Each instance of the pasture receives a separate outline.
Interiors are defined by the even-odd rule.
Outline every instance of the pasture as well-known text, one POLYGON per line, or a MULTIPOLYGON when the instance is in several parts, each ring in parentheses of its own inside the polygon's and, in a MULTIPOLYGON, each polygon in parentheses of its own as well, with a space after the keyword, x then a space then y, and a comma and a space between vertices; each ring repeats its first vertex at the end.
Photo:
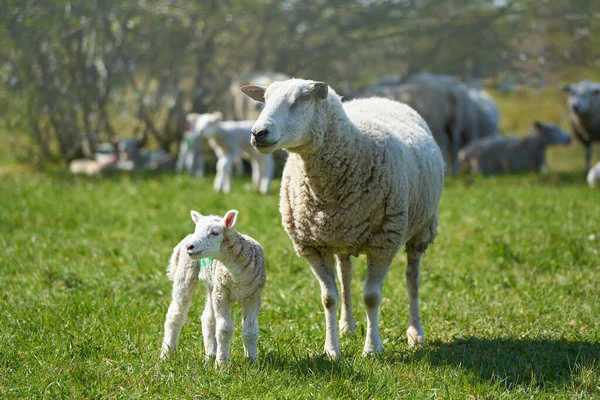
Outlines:
MULTIPOLYGON (((201 181, 186 176, 145 174, 117 175, 101 179, 68 176, 61 168, 39 172, 14 166, 4 155, 0 187, 0 398, 505 398, 600 398, 600 193, 585 187, 581 170, 582 150, 577 147, 552 153, 549 165, 557 167, 547 174, 475 179, 448 178, 441 203, 439 236, 427 253, 422 266, 421 309, 427 345, 411 351, 406 344, 408 305, 404 277, 405 257, 397 256, 384 286, 380 325, 386 353, 379 357, 361 357, 366 325, 361 297, 366 260, 356 259, 352 298, 358 325, 356 337, 342 338, 343 359, 336 363, 323 358, 324 320, 317 283, 305 262, 298 258, 281 226, 278 208, 278 180, 267 197, 246 190, 249 178, 236 178, 232 195, 214 194, 210 177, 201 181), (238 230, 259 240, 266 251, 268 276, 260 317, 259 358, 256 365, 244 364, 239 324, 233 337, 231 366, 221 371, 204 362, 200 318, 204 291, 197 290, 187 324, 182 331, 178 355, 164 363, 158 363, 165 315, 170 301, 171 284, 164 272, 173 246, 194 228, 188 212, 192 208, 204 213, 223 213, 232 208, 239 209, 238 230)), ((234 320, 240 321, 239 307, 235 307, 234 320)))

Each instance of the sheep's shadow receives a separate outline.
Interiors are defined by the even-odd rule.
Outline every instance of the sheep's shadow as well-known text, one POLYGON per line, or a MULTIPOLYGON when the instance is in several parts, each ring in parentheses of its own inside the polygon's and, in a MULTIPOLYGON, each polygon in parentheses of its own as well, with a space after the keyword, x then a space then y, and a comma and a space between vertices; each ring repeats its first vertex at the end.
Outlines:
POLYGON ((392 362, 410 363, 417 360, 426 362, 435 367, 449 366, 471 371, 483 381, 492 382, 500 382, 508 388, 522 385, 543 387, 548 384, 559 387, 569 386, 578 379, 575 375, 590 369, 596 377, 600 376, 600 343, 569 341, 565 339, 547 340, 499 338, 495 339, 468 337, 446 342, 439 341, 431 342, 413 352, 412 357, 400 354, 392 356, 392 362))

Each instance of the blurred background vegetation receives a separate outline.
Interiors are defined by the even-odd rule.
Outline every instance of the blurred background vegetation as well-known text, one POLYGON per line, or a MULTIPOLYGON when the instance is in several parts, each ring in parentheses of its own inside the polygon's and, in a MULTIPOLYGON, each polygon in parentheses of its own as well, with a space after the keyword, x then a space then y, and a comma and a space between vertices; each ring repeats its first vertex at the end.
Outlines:
POLYGON ((512 132, 526 129, 534 118, 566 123, 566 106, 558 85, 571 80, 600 79, 600 11, 597 0, 271 0, 158 0, 0 0, 0 129, 2 144, 11 158, 33 164, 78 158, 83 139, 95 134, 103 140, 147 133, 158 148, 173 151, 182 135, 186 112, 216 111, 232 80, 253 70, 275 71, 298 77, 325 80, 342 95, 365 86, 386 75, 405 75, 424 71, 453 75, 470 84, 487 86, 502 108, 501 128, 512 132))

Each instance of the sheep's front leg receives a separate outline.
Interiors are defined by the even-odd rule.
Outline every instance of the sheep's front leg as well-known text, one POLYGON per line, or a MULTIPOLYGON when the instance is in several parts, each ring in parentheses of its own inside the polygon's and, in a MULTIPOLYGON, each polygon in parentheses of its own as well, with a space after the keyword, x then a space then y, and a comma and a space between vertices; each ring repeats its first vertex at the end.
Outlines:
POLYGON ((416 249, 407 247, 407 256, 406 279, 407 290, 409 299, 409 310, 410 314, 409 321, 409 326, 406 333, 409 347, 413 347, 417 344, 424 344, 424 332, 421 324, 420 317, 419 302, 418 293, 420 281, 420 263, 422 258, 423 252, 416 249))
POLYGON ((306 257, 311 267, 313 273, 319 282, 321 290, 321 296, 325 314, 326 328, 325 351, 326 355, 332 359, 336 359, 340 358, 341 354, 339 339, 336 325, 337 309, 339 299, 338 295, 338 291, 335 280, 335 270, 333 254, 322 255, 316 253, 306 257))
POLYGON ((217 350, 216 331, 216 321, 212 298, 212 289, 207 287, 207 294, 205 308, 201 317, 203 338, 206 358, 208 360, 215 360, 217 350))
MULTIPOLYGON (((217 344, 216 361, 218 365, 225 365, 228 363, 230 356, 230 346, 234 329, 234 325, 231 318, 229 293, 220 293, 216 290, 213 290, 212 296, 214 309, 216 320, 216 340, 217 344)), ((217 290, 221 291, 226 290, 222 286, 217 290)))
POLYGON ((379 332, 378 321, 379 308, 382 297, 382 287, 388 272, 393 257, 382 257, 369 255, 367 261, 367 271, 366 280, 363 293, 363 300, 366 308, 367 316, 367 332, 364 349, 364 354, 370 354, 384 351, 379 332))
POLYGON ((356 324, 353 316, 351 300, 351 285, 353 269, 352 263, 349 255, 336 255, 337 264, 336 262, 338 276, 341 286, 341 295, 342 299, 340 320, 339 325, 339 331, 341 335, 354 334, 356 329, 356 324))
POLYGON ((245 300, 242 304, 242 337, 244 348, 244 354, 251 362, 255 362, 257 358, 257 345, 259 329, 258 317, 261 301, 261 295, 255 295, 245 300))
POLYGON ((163 359, 167 358, 171 352, 175 352, 177 347, 179 335, 182 327, 185 322, 191 301, 191 296, 198 282, 197 271, 191 268, 178 268, 174 277, 173 286, 172 301, 167 312, 165 324, 164 323, 165 334, 161 350, 160 358, 163 359))

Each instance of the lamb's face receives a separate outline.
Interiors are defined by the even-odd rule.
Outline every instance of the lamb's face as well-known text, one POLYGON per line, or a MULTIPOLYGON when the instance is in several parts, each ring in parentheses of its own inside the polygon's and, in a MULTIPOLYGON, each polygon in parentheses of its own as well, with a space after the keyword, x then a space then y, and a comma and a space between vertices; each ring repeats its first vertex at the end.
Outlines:
POLYGON ((539 135, 545 138, 548 144, 559 145, 568 145, 571 143, 571 139, 568 133, 555 124, 550 124, 535 122, 534 124, 535 128, 539 135))
POLYGON ((192 210, 191 215, 192 219, 196 225, 195 231, 185 244, 186 251, 190 258, 196 260, 209 257, 218 258, 220 253, 221 246, 224 237, 229 229, 233 228, 238 214, 237 210, 232 210, 226 213, 225 217, 221 218, 216 216, 203 216, 197 212, 192 210))
POLYGON ((578 83, 564 86, 563 90, 569 93, 568 104, 569 108, 576 114, 582 116, 586 116, 592 114, 600 109, 600 83, 598 83, 587 81, 583 81, 578 83))
POLYGON ((259 117, 251 129, 251 143, 260 153, 267 154, 282 148, 292 150, 305 144, 311 140, 311 128, 319 112, 319 108, 328 95, 328 87, 325 83, 296 79, 273 83, 266 88, 255 86, 243 86, 242 91, 255 100, 264 102, 265 106, 259 117))
MULTIPOLYGON (((214 113, 200 114, 194 114, 195 116, 192 122, 192 128, 191 133, 194 137, 201 135, 207 137, 212 137, 219 131, 218 124, 222 119, 222 115, 219 111, 214 113)), ((189 122, 189 116, 188 119, 189 122)))

